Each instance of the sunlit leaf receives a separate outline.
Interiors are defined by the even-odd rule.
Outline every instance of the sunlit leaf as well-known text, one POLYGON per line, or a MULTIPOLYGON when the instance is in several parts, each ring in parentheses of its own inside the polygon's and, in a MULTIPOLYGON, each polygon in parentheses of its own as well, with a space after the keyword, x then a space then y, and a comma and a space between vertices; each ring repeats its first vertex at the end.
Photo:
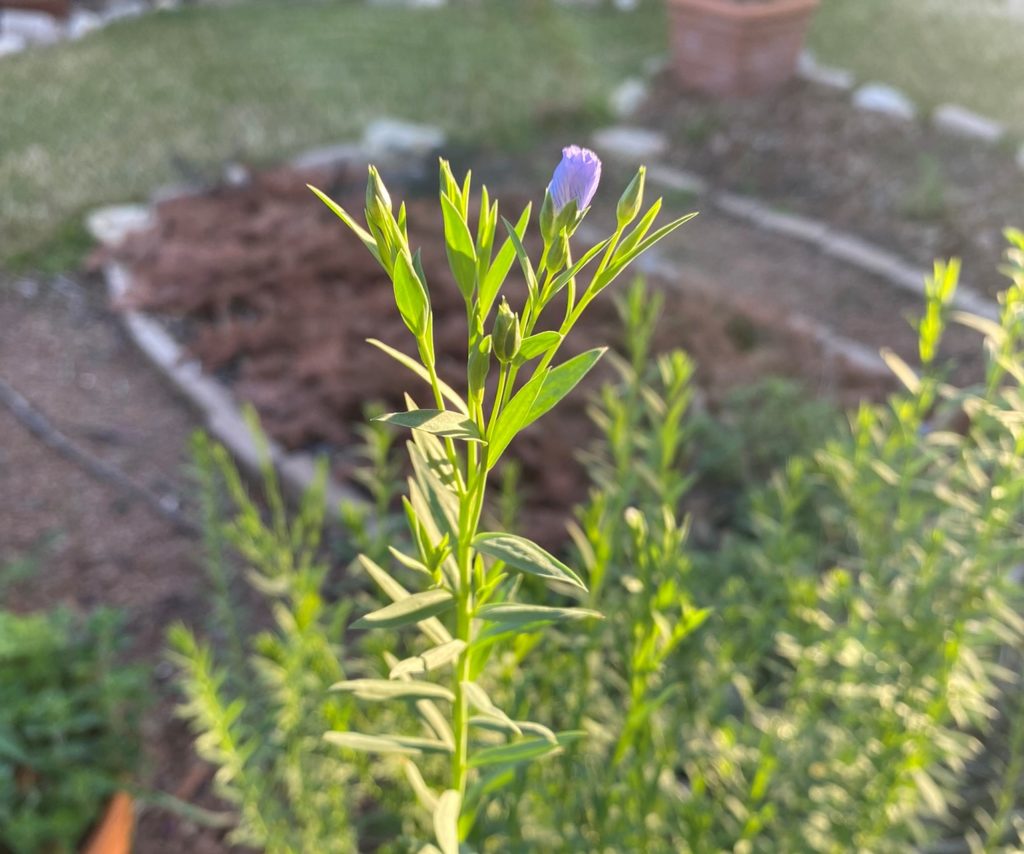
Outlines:
POLYGON ((348 731, 329 731, 322 737, 328 742, 336 746, 367 753, 397 753, 411 756, 425 754, 450 754, 451 748, 438 740, 418 737, 372 735, 348 731))
POLYGON ((476 442, 484 441, 473 421, 463 414, 445 410, 427 409, 417 409, 409 412, 391 413, 376 417, 374 421, 397 425, 423 431, 437 436, 476 442))
POLYGON ((351 694, 360 700, 375 702, 400 699, 405 700, 419 700, 424 699, 435 700, 454 701, 454 696, 448 688, 437 684, 414 680, 357 679, 339 682, 332 685, 330 690, 351 694))
POLYGON ((566 583, 585 591, 587 588, 579 576, 563 563, 532 541, 512 534, 496 532, 498 533, 479 533, 472 543, 475 549, 492 558, 503 561, 508 566, 523 572, 545 579, 566 583))
POLYGON ((442 613, 449 609, 454 601, 452 594, 447 590, 433 589, 414 594, 368 614, 353 623, 353 628, 378 629, 397 628, 419 622, 442 613))

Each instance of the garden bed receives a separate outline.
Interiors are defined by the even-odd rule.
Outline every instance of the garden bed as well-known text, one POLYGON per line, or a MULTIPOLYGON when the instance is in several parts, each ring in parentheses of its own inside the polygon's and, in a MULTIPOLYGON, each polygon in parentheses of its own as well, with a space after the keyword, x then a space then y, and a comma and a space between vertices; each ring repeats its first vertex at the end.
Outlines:
POLYGON ((771 95, 742 100, 716 101, 682 92, 666 74, 660 78, 637 120, 666 132, 672 142, 669 161, 701 175, 715 187, 755 196, 789 211, 810 216, 883 245, 928 268, 937 257, 961 256, 972 285, 991 296, 1006 286, 998 272, 1004 247, 1002 232, 1007 226, 1019 226, 1024 216, 1024 175, 1015 163, 1011 148, 940 133, 921 121, 906 121, 853 108, 848 94, 797 80, 771 95))
MULTIPOLYGON (((207 371, 229 385, 237 399, 254 404, 269 434, 287 449, 329 453, 337 478, 347 480, 358 462, 352 451, 355 430, 369 401, 400 409, 403 391, 417 390, 409 372, 364 342, 371 336, 408 351, 408 334, 394 309, 391 284, 366 250, 305 188, 306 181, 318 184, 349 210, 361 211, 364 175, 360 168, 302 171, 288 168, 257 175, 249 184, 170 200, 157 206, 154 227, 129 239, 113 256, 130 271, 132 285, 123 303, 158 317, 207 371)), ((655 352, 681 346, 694 357, 708 405, 714 409, 730 390, 769 375, 791 376, 845 404, 881 393, 888 385, 879 375, 836 355, 826 356, 817 337, 757 300, 711 292, 705 282, 655 281, 667 294, 667 309, 658 329, 655 352)), ((524 467, 528 524, 542 542, 559 543, 571 507, 584 496, 588 484, 574 454, 593 433, 586 412, 587 393, 610 375, 606 364, 569 403, 524 437, 515 450, 524 467)), ((450 281, 433 190, 416 185, 406 195, 412 244, 423 247, 423 264, 433 292, 440 375, 456 379, 464 373, 464 311, 458 291, 450 281)), ((622 326, 611 299, 601 300, 565 346, 570 354, 605 343, 621 345, 622 326)), ((505 194, 506 211, 519 201, 505 194)))

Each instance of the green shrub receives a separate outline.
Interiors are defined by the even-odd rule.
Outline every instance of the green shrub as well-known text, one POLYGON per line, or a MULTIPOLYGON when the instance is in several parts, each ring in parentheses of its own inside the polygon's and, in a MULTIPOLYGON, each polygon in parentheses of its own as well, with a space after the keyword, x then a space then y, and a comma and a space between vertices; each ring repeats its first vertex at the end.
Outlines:
POLYGON ((117 663, 122 634, 121 620, 113 611, 101 610, 82 620, 64 609, 52 612, 21 616, 0 610, 0 851, 21 854, 74 852, 114 791, 130 782, 139 762, 138 722, 146 683, 142 671, 117 663))
MULTIPOLYGON (((354 849, 434 852, 432 830, 445 852, 867 852, 1020 850, 1024 837, 1018 806, 1024 760, 1017 659, 1024 642, 1024 593, 1018 576, 1024 553, 1024 235, 1014 233, 1001 316, 997 322, 953 310, 959 265, 939 264, 928 284, 916 367, 883 353, 904 389, 881 404, 865 403, 843 423, 827 408, 804 402, 789 385, 770 384, 732 399, 719 423, 694 407, 693 364, 682 351, 652 357, 650 343, 661 300, 636 284, 623 302, 628 344, 592 410, 601 439, 584 454, 594 486, 571 527, 566 562, 586 580, 586 588, 555 587, 556 601, 606 615, 586 629, 531 625, 472 641, 488 655, 474 674, 474 728, 502 733, 471 764, 464 798, 437 794, 426 781, 446 778, 452 728, 437 706, 454 697, 443 685, 414 678, 451 645, 449 616, 426 607, 405 614, 441 646, 401 643, 393 631, 344 638, 344 623, 361 596, 330 576, 320 542, 322 482, 290 523, 268 468, 269 512, 264 520, 220 450, 218 464, 235 507, 225 535, 249 565, 248 579, 271 603, 272 629, 248 642, 239 666, 213 665, 210 652, 182 630, 174 638, 201 752, 220 766, 219 782, 240 807, 239 838, 275 851, 354 849), (955 387, 938 356, 943 331, 954 320, 983 334, 988 371, 977 385, 955 387), (737 491, 720 531, 691 545, 689 511, 718 477, 737 491), (411 703, 349 703, 349 692, 371 700, 401 695, 411 703), (320 736, 328 729, 346 753, 325 752, 320 736), (404 775, 425 810, 401 795, 404 775)), ((396 603, 407 602, 405 578, 440 577, 450 540, 422 527, 444 502, 437 475, 451 470, 441 442, 414 438, 412 537, 400 533, 386 512, 397 492, 385 441, 368 434, 376 515, 346 511, 354 542, 372 556, 390 552, 408 572, 400 582, 364 555, 361 565, 396 603)), ((512 523, 516 506, 514 470, 484 513, 512 523)), ((542 578, 517 578, 513 590, 527 602, 547 594, 542 578)), ((473 561, 473 570, 486 580, 486 563, 473 561)))

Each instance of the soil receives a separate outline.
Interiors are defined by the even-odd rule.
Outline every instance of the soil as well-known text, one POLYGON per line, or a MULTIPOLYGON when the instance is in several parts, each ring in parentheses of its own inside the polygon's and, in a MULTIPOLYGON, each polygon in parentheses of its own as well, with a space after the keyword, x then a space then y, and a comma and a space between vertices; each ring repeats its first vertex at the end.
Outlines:
MULTIPOLYGON (((0 408, 0 585, 4 606, 21 612, 63 605, 81 613, 100 605, 116 606, 126 614, 131 657, 153 669, 154 700, 144 721, 145 758, 142 785, 222 808, 208 796, 211 773, 191 752, 191 736, 173 714, 172 670, 164 662, 166 628, 174 620, 201 621, 207 584, 200 567, 198 543, 113 486, 99 482, 31 437, 5 409, 0 408)), ((15 284, 0 278, 0 367, 5 380, 29 398, 52 424, 93 455, 117 466, 168 502, 177 503, 191 491, 183 476, 188 435, 198 423, 143 362, 107 309, 99 282, 84 286, 64 277, 48 284, 25 279, 15 284)), ((142 854, 222 851, 220 836, 167 813, 145 808, 141 814, 136 850, 142 854)))
MULTIPOLYGON (((348 210, 362 209, 364 173, 345 170, 317 175, 280 170, 257 176, 248 186, 168 201, 158 207, 156 228, 133 238, 115 254, 134 274, 129 303, 163 318, 207 369, 229 382, 238 398, 255 404, 268 432, 286 447, 330 452, 339 477, 351 474, 353 432, 368 401, 377 400, 390 409, 400 408, 411 378, 407 370, 364 342, 373 336, 408 352, 411 338, 394 309, 391 282, 360 242, 304 188, 307 181, 317 182, 348 210)), ((823 359, 818 345, 810 337, 796 333, 788 316, 753 296, 716 293, 693 272, 690 283, 662 282, 670 297, 654 343, 657 349, 684 347, 695 359, 711 406, 730 389, 771 373, 796 376, 844 403, 876 394, 886 385, 840 361, 823 359)), ((588 394, 609 374, 597 371, 582 390, 518 441, 515 450, 524 467, 530 532, 548 545, 560 543, 571 507, 586 495, 586 474, 573 462, 576 449, 593 433, 585 409, 588 394), (566 465, 550 466, 552 459, 565 460, 566 465)), ((423 252, 422 263, 431 286, 439 367, 442 378, 465 375, 465 308, 448 271, 435 195, 430 197, 407 196, 410 239, 423 252)), ((610 298, 597 302, 565 347, 567 356, 596 345, 621 343, 621 323, 610 298)), ((429 407, 425 391, 417 403, 429 407)))
POLYGON ((776 204, 781 209, 810 215, 897 251, 927 268, 935 258, 958 256, 964 260, 966 281, 992 296, 1006 286, 998 271, 1004 248, 1003 229, 1024 224, 1024 173, 1016 166, 1011 148, 952 136, 920 122, 908 122, 851 108, 849 95, 796 80, 773 94, 742 100, 715 100, 681 92, 668 75, 661 76, 636 120, 665 131, 671 139, 670 161, 705 176, 715 187, 753 195, 776 204))

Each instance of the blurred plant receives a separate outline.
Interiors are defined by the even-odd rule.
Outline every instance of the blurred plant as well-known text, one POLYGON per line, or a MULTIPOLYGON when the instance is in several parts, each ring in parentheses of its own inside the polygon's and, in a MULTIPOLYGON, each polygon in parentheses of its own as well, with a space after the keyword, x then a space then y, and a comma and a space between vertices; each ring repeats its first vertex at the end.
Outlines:
POLYGON ((0 851, 21 854, 73 852, 102 812, 106 801, 117 789, 131 784, 140 759, 139 720, 147 685, 143 671, 117 661, 124 635, 121 618, 113 611, 99 610, 83 620, 64 610, 22 616, 0 610, 0 851))
POLYGON ((949 208, 947 179, 944 173, 942 164, 934 155, 922 154, 918 159, 914 183, 908 189, 902 200, 901 205, 903 213, 912 219, 927 221, 940 220, 945 216, 949 208))
POLYGON ((863 405, 844 430, 809 457, 794 457, 751 496, 750 532, 731 534, 713 553, 686 552, 679 503, 694 483, 678 464, 698 418, 688 412, 690 371, 681 353, 649 361, 650 324, 661 308, 634 291, 627 308, 629 361, 618 362, 621 384, 603 391, 595 415, 603 437, 587 460, 597 483, 572 532, 592 586, 586 604, 609 616, 586 638, 547 634, 544 668, 523 668, 521 657, 509 656, 499 696, 508 705, 544 709, 552 724, 578 726, 593 736, 522 784, 494 810, 490 850, 729 851, 894 852, 912 850, 1020 850, 1019 812, 1024 741, 1019 720, 1019 669, 1009 667, 1024 640, 1020 581, 1024 479, 1021 335, 1024 237, 1013 232, 1012 276, 999 323, 952 311, 959 265, 937 265, 920 325, 920 373, 887 351, 885 357, 906 389, 884 405, 863 405), (986 383, 966 388, 948 386, 936 358, 942 333, 951 318, 983 330, 990 359, 986 383), (991 742, 989 768, 979 769, 984 741, 991 742))
POLYGON ((339 643, 351 605, 326 602, 322 592, 327 570, 318 553, 323 526, 326 469, 322 464, 294 519, 289 521, 277 478, 264 446, 263 483, 269 518, 264 520, 259 504, 249 496, 240 475, 224 449, 198 434, 193 440, 194 460, 199 479, 217 630, 226 633, 226 665, 184 625, 173 626, 170 635, 174 661, 179 665, 185 701, 180 711, 196 728, 199 755, 218 766, 216 781, 220 793, 238 808, 238 824, 231 839, 273 851, 351 852, 355 844, 350 810, 367 788, 357 785, 358 768, 345 768, 324 752, 321 736, 324 729, 347 728, 352 714, 351 701, 328 690, 343 676, 339 643), (246 564, 245 578, 269 605, 271 627, 243 640, 237 633, 239 608, 229 585, 232 562, 229 546, 246 564))
POLYGON ((521 604, 516 597, 524 576, 543 580, 572 601, 587 596, 587 587, 577 573, 528 539, 501 531, 479 531, 490 473, 516 435, 554 407, 592 368, 605 351, 599 347, 551 367, 561 345, 588 305, 639 255, 685 222, 688 216, 650 231, 662 204, 655 202, 630 231, 643 206, 644 169, 639 171, 618 203, 615 232, 573 260, 570 241, 586 213, 600 181, 601 163, 593 152, 570 146, 554 173, 539 216, 543 250, 535 266, 524 245, 530 214, 529 205, 514 225, 503 219, 507 236, 495 254, 498 205, 483 188, 477 221, 470 222, 470 176, 457 183, 446 161, 440 163, 440 198, 450 268, 467 307, 468 356, 465 399, 437 375, 429 292, 418 254, 409 246, 404 203, 395 215, 391 199, 377 171, 371 167, 366 196, 366 229, 319 191, 313 190, 360 238, 393 281, 398 311, 416 342, 418 361, 377 341, 371 341, 430 385, 435 409, 421 409, 407 396, 408 410, 382 416, 376 420, 414 430, 408 446, 413 472, 404 504, 415 553, 390 549, 398 566, 418 577, 415 594, 366 554, 359 562, 392 603, 360 618, 353 627, 392 632, 415 625, 423 636, 402 661, 390 661, 381 677, 340 681, 334 689, 370 702, 403 701, 417 704, 428 736, 362 733, 334 727, 325 739, 351 752, 400 755, 417 798, 431 815, 436 842, 443 854, 455 854, 464 840, 483 838, 475 827, 496 792, 515 780, 519 767, 557 753, 584 734, 571 729, 557 734, 542 724, 517 720, 495 705, 484 686, 488 661, 500 647, 537 638, 537 630, 558 623, 581 623, 601 616, 591 608, 521 604), (514 312, 501 290, 516 260, 525 278, 528 294, 520 312, 514 312), (540 331, 538 323, 547 308, 562 313, 555 329, 540 331), (439 756, 448 769, 439 776, 429 758, 439 756), (533 362, 527 380, 517 386, 518 373, 533 362), (428 677, 449 667, 452 674, 438 682, 428 677), (493 363, 497 364, 497 386, 487 386, 493 363), (578 280, 593 263, 597 265, 585 286, 578 280))

